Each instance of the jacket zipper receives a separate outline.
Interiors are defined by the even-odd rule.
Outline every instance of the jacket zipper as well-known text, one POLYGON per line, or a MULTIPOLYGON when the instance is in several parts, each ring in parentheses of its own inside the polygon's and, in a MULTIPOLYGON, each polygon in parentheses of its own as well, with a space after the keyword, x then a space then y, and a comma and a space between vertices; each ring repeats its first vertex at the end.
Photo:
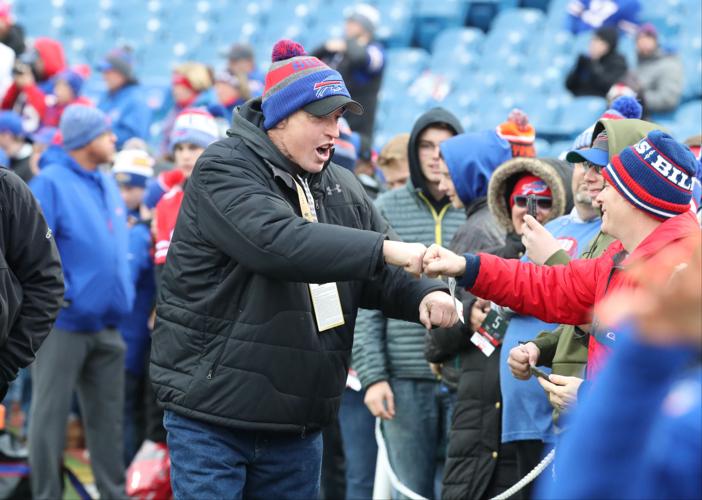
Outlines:
POLYGON ((435 231, 434 238, 437 245, 443 246, 442 229, 442 222, 444 217, 446 213, 450 207, 450 204, 446 204, 438 214, 430 202, 422 192, 418 192, 418 196, 422 199, 429 209, 435 222, 435 231))
POLYGON ((212 380, 214 376, 217 367, 222 356, 224 352, 229 339, 229 337, 226 337, 219 351, 208 372, 206 379, 208 380, 212 380))

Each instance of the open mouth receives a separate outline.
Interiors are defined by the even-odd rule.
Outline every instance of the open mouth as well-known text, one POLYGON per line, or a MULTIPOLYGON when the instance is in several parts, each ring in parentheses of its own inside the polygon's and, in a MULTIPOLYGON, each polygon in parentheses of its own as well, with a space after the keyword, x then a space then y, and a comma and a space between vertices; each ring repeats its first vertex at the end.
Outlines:
POLYGON ((326 144, 328 145, 321 146, 316 148, 316 152, 320 159, 325 162, 330 158, 332 149, 333 148, 333 144, 326 144))

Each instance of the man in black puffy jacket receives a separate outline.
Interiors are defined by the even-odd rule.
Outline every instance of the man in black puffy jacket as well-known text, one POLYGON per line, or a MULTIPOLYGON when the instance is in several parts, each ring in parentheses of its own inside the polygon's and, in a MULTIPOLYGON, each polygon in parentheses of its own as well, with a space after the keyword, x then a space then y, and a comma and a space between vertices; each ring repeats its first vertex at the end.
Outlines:
POLYGON ((299 44, 286 40, 276 43, 263 97, 249 101, 236 112, 228 137, 213 144, 201 155, 187 186, 163 273, 152 346, 151 376, 159 400, 166 410, 164 418, 172 464, 171 477, 175 498, 317 498, 322 448, 320 428, 333 421, 346 380, 357 308, 380 308, 387 316, 441 326, 457 322, 456 308, 440 282, 414 279, 401 268, 419 274, 425 246, 385 240, 389 230, 352 173, 330 162, 341 116, 345 110, 358 113, 363 109, 351 99, 340 75, 315 58, 306 55, 299 44))
POLYGON ((60 259, 53 237, 36 200, 23 180, 9 170, 0 166, 0 402, 4 399, 10 382, 16 378, 19 369, 27 366, 34 360, 36 352, 50 331, 63 300, 64 285, 60 259))

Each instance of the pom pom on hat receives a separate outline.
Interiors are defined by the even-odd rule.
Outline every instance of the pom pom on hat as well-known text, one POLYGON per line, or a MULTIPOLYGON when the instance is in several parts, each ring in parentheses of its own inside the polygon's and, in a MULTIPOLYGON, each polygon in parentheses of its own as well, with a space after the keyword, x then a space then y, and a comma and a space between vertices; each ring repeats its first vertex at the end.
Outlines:
POLYGON ((510 113, 506 122, 500 124, 497 128, 498 135, 509 142, 512 148, 512 153, 513 157, 536 157, 534 145, 535 137, 535 131, 533 127, 529 122, 528 116, 520 109, 515 108, 510 113))
POLYGON ((302 45, 292 40, 286 39, 281 39, 273 46, 271 59, 273 63, 289 59, 293 57, 308 55, 302 45))
POLYGON ((642 116, 643 109, 640 103, 634 97, 628 96, 620 96, 611 103, 610 108, 618 112, 626 119, 640 119, 642 116))

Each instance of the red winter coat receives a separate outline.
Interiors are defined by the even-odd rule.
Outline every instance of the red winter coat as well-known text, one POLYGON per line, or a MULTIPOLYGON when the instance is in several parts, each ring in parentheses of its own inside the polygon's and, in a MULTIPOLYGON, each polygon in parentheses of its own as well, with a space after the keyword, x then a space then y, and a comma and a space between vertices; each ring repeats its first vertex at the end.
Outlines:
POLYGON ((156 265, 161 265, 165 264, 166 258, 184 195, 183 186, 177 185, 164 195, 155 207, 156 237, 154 261, 156 265))
MULTIPOLYGON (((629 275, 613 268, 615 264, 613 258, 623 250, 622 244, 616 240, 598 259, 574 260, 567 265, 548 267, 512 260, 507 260, 486 254, 480 254, 480 269, 474 285, 469 291, 475 295, 512 309, 521 314, 533 316, 546 322, 576 325, 591 323, 593 307, 608 293, 615 290, 635 286, 634 282, 629 275)), ((684 253, 675 257, 682 260, 690 255, 694 244, 700 237, 700 227, 694 215, 690 211, 667 220, 655 229, 619 266, 627 267, 640 262, 647 262, 647 266, 655 266, 658 259, 665 259, 675 247, 684 253)), ((599 335, 590 335, 587 374, 589 379, 599 371, 610 348, 604 345, 599 335)), ((614 334, 606 334, 610 341, 614 341, 614 334)))

